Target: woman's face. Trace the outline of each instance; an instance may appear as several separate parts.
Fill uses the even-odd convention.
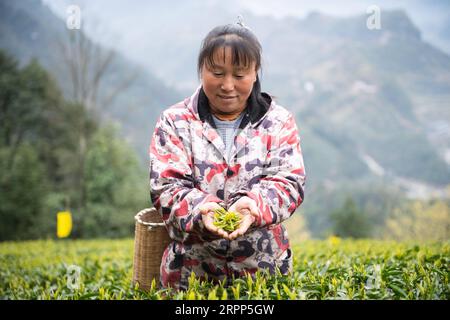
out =
[[[257,72],[255,66],[255,62],[253,62],[246,68],[242,66],[233,65],[231,49],[226,46],[224,51],[222,47],[214,53],[214,66],[207,65],[207,63],[202,64],[201,77],[203,89],[209,101],[210,107],[214,115],[223,120],[232,120],[237,117],[246,107],[246,102],[252,91],[254,82],[256,81]]]

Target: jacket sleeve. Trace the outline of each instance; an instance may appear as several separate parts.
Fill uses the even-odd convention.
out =
[[[180,242],[184,242],[189,238],[190,241],[207,241],[215,238],[203,225],[199,209],[201,205],[207,202],[215,202],[223,205],[223,201],[219,198],[196,188],[195,180],[193,176],[192,162],[186,147],[171,120],[163,114],[157,123],[152,139],[149,152],[150,160],[150,192],[152,203],[162,217],[171,238]]]
[[[274,141],[268,152],[267,161],[268,163],[262,172],[261,179],[251,186],[251,190],[240,190],[230,195],[229,201],[230,205],[243,196],[247,196],[255,201],[259,209],[260,215],[254,223],[254,227],[259,227],[268,226],[281,223],[290,217],[301,204],[304,199],[304,193],[306,177],[304,164],[298,131],[294,117],[291,114],[282,127],[280,131],[271,137]]]

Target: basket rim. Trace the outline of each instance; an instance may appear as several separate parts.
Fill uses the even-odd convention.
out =
[[[146,222],[142,221],[142,216],[150,211],[155,211],[157,210],[153,207],[154,208],[146,208],[138,212],[135,216],[135,221],[140,224],[147,226],[156,227],[163,227],[165,226],[164,222],[160,223],[156,223]]]

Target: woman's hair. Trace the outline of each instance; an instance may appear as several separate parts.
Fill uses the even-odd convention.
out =
[[[202,42],[198,60],[197,70],[199,75],[205,62],[209,66],[215,66],[214,57],[216,50],[227,47],[231,49],[232,57],[232,64],[245,67],[249,67],[253,61],[255,63],[256,73],[261,67],[262,48],[258,40],[251,30],[239,24],[229,24],[216,27],[210,31]],[[262,96],[260,83],[258,75],[253,86],[252,92],[249,98],[267,107],[267,102]]]

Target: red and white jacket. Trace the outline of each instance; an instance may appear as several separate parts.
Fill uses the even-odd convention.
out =
[[[272,273],[279,269],[283,275],[292,270],[292,256],[286,230],[281,223],[290,217],[304,200],[305,172],[299,135],[294,116],[283,107],[276,104],[269,95],[262,93],[269,107],[249,101],[238,133],[234,141],[229,162],[225,157],[225,146],[212,121],[206,96],[200,86],[193,95],[165,110],[157,122],[149,150],[150,160],[150,193],[153,204],[161,215],[173,242],[166,248],[161,265],[161,285],[187,289],[187,279],[193,271],[198,277],[219,280],[255,273],[259,269],[265,269]],[[203,227],[199,206],[207,202],[216,202],[228,209],[241,196],[247,196],[255,200],[260,212],[260,216],[246,234],[232,241],[213,235]]]

